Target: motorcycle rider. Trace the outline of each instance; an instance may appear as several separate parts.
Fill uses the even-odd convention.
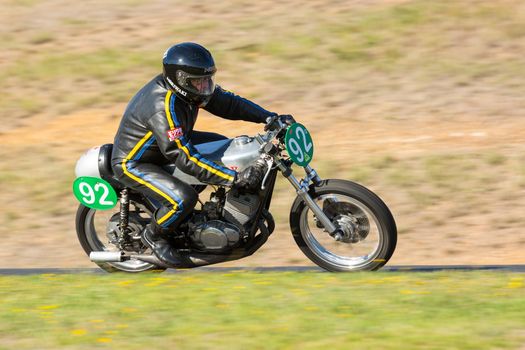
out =
[[[157,76],[138,91],[128,104],[115,137],[111,163],[116,178],[125,185],[159,202],[161,206],[154,214],[150,223],[142,233],[141,239],[162,262],[173,265],[179,261],[177,252],[169,243],[168,236],[194,208],[199,196],[192,186],[174,177],[169,173],[162,169],[162,165],[173,162],[177,168],[194,176],[204,183],[238,187],[248,191],[253,191],[260,185],[266,169],[262,164],[257,163],[239,172],[226,168],[206,159],[195,149],[194,144],[214,141],[225,137],[214,133],[194,131],[193,128],[200,108],[220,117],[233,120],[243,120],[258,123],[265,123],[268,117],[277,118],[288,124],[293,123],[293,117],[288,115],[278,116],[250,101],[223,89],[214,83],[214,76],[216,69],[213,57],[207,49],[196,43],[185,42],[170,47],[163,56],[163,73]]]

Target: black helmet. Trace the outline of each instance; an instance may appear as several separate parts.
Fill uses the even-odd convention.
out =
[[[212,55],[207,49],[200,45],[195,43],[185,42],[170,47],[165,53],[163,59],[163,75],[167,83],[177,96],[188,102],[198,105],[203,105],[209,100],[214,90],[214,75],[216,71],[215,64]]]

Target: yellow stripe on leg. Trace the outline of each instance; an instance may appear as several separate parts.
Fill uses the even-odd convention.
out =
[[[126,157],[126,159],[132,159],[135,154],[142,146],[152,135],[153,133],[150,131],[145,134],[145,135],[135,146]]]
[[[177,209],[178,205],[172,198],[151,184],[136,176],[130,173],[127,168],[126,164],[128,160],[132,158],[135,154],[147,140],[151,137],[152,133],[150,130],[135,146],[122,162],[121,166],[125,175],[126,175],[135,181],[147,187],[167,200],[172,204],[174,209]]]
[[[160,225],[161,224],[170,218],[172,215],[176,213],[176,208],[173,208],[161,218],[156,222]]]
[[[137,177],[129,172],[126,165],[127,159],[125,159],[122,163],[122,168],[125,174],[137,182],[149,188],[163,197],[170,202],[173,206],[175,208],[177,207],[177,203],[169,196],[151,184],[138,177]]]

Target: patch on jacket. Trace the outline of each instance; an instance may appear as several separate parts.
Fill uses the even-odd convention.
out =
[[[183,133],[182,128],[178,127],[179,128],[172,129],[167,131],[167,134],[170,141],[174,141],[177,139],[181,138],[183,135]]]

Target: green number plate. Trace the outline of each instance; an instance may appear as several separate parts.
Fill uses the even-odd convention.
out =
[[[298,123],[293,123],[287,130],[285,138],[285,143],[286,149],[289,155],[293,162],[300,166],[305,166],[309,164],[312,159],[313,155],[313,142],[309,132],[303,125]]]
[[[93,209],[104,210],[113,208],[117,203],[117,195],[115,191],[109,183],[102,179],[93,177],[78,177],[73,184],[73,192],[78,201],[85,206]]]

